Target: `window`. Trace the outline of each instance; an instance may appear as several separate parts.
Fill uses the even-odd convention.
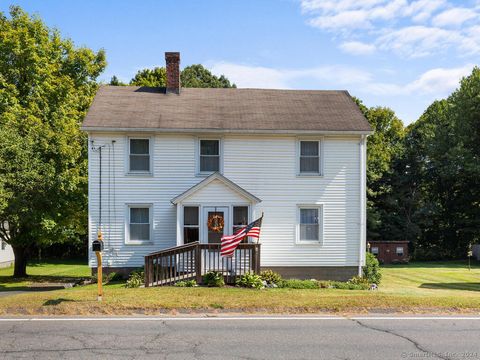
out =
[[[378,255],[379,251],[379,248],[377,247],[372,247],[371,249],[371,253],[375,255]]]
[[[246,206],[237,206],[233,207],[233,226],[232,233],[235,233],[241,229],[245,226],[248,225],[248,207]],[[244,240],[242,240],[242,243],[248,243],[248,238],[244,238]]]
[[[320,174],[320,141],[300,141],[299,157],[299,174]]]
[[[322,207],[301,207],[299,210],[299,236],[298,238],[299,242],[316,243],[320,242],[321,238],[322,212]]]
[[[128,210],[128,239],[127,239],[129,243],[136,243],[149,242],[151,239],[152,222],[151,205],[129,205]]]
[[[192,242],[199,241],[199,207],[184,207],[184,244],[190,243]]]
[[[402,247],[396,247],[396,255],[399,256],[403,256],[404,254],[404,248]]]
[[[148,173],[150,172],[150,139],[135,139],[131,138],[129,141],[129,172],[133,172]]]
[[[220,140],[199,140],[199,155],[200,159],[199,164],[199,172],[204,173],[220,171]]]
[[[6,249],[6,245],[7,245],[5,241],[2,240],[1,243],[1,250],[5,250]]]

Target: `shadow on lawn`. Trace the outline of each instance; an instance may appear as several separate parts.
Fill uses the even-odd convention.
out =
[[[480,291],[480,283],[465,282],[463,283],[425,283],[420,285],[420,288],[432,289],[451,290],[477,291]]]
[[[458,269],[468,269],[468,265],[467,261],[461,261],[455,260],[457,261],[441,261],[443,262],[433,261],[412,262],[405,264],[391,264],[381,265],[382,268],[435,268]],[[480,268],[480,261],[472,261],[471,268],[474,269]]]
[[[64,276],[53,276],[35,275],[31,275],[24,278],[14,278],[11,276],[0,276],[0,292],[5,291],[41,291],[56,290],[64,288],[55,284],[77,283],[84,278]]]
[[[76,302],[75,300],[62,298],[58,298],[56,299],[50,299],[44,302],[43,305],[44,306],[51,306],[58,305],[63,302]]]

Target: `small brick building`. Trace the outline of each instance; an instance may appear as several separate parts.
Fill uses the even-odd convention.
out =
[[[375,255],[382,264],[397,263],[404,263],[408,262],[409,258],[408,249],[408,241],[369,241],[367,247],[371,253]]]

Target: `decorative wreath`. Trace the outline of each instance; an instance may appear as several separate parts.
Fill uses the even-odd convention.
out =
[[[216,214],[208,218],[208,229],[214,232],[220,232],[223,230],[224,226],[224,220],[222,216]]]

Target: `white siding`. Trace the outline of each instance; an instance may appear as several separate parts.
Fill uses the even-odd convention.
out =
[[[10,245],[6,244],[5,249],[2,250],[1,243],[1,239],[0,241],[0,268],[8,266],[14,261],[14,255],[12,247]]]
[[[263,201],[252,207],[254,217],[265,214],[261,237],[262,249],[262,266],[357,266],[359,260],[360,232],[360,136],[342,137],[327,136],[323,138],[324,163],[324,176],[297,176],[296,136],[260,136],[224,135],[223,140],[223,175]],[[134,176],[125,174],[125,157],[126,134],[95,134],[90,134],[94,146],[107,145],[102,151],[103,210],[102,219],[105,242],[105,262],[107,266],[143,266],[143,256],[149,252],[176,245],[176,208],[169,201],[205,178],[195,176],[195,135],[158,134],[153,137],[154,163],[152,176]],[[153,245],[124,245],[124,223],[125,203],[153,203]],[[295,243],[297,205],[324,204],[324,225],[323,244],[301,245]],[[99,162],[99,152],[89,151],[90,238],[95,239],[99,214],[98,198]],[[243,200],[240,195],[225,189],[224,184],[213,182],[190,197],[189,202],[224,202],[227,195],[233,203]],[[95,266],[95,257],[90,254],[90,265]],[[111,140],[115,140],[113,157]],[[114,197],[113,186],[114,177],[116,190]]]

